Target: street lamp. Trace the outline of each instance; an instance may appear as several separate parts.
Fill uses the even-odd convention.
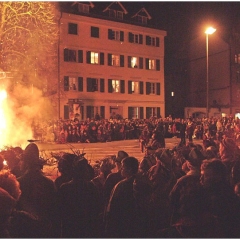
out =
[[[208,60],[208,36],[209,34],[213,34],[216,30],[215,28],[210,27],[208,28],[207,28],[205,32],[206,36],[206,65],[207,63],[206,67],[207,71],[206,82],[207,87],[206,94],[206,116],[208,119],[209,115],[209,80],[208,65],[209,65]]]

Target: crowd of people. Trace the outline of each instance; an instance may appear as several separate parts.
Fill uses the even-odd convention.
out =
[[[34,121],[32,127],[34,134],[34,138],[44,142],[49,142],[64,143],[68,142],[75,143],[84,143],[103,142],[134,139],[139,139],[144,132],[147,138],[151,137],[152,132],[156,127],[161,128],[162,133],[165,138],[177,137],[182,139],[184,144],[186,133],[191,141],[193,140],[190,138],[203,139],[207,133],[214,137],[218,133],[228,132],[234,134],[237,140],[240,139],[240,120],[232,117],[212,118],[178,118],[174,119],[170,116],[165,118],[160,118],[152,117],[149,119],[124,119],[120,118],[116,119],[104,119],[98,118],[81,121],[77,118],[64,120],[62,119],[54,121]]]
[[[39,155],[38,146],[34,143],[30,143],[24,150],[18,147],[12,148],[0,153],[0,236],[14,238],[183,238],[240,238],[240,152],[237,142],[237,131],[238,121],[231,118],[225,119],[208,119],[199,122],[190,118],[185,120],[168,120],[173,123],[171,128],[166,128],[163,120],[153,119],[138,121],[143,125],[137,137],[142,144],[141,150],[145,152],[143,159],[138,159],[128,154],[124,149],[116,152],[116,156],[109,156],[103,159],[98,169],[91,166],[85,157],[85,153],[80,154],[64,152],[54,155],[57,161],[60,175],[53,181],[45,176],[43,170],[43,162]],[[179,139],[179,144],[171,149],[165,147],[165,137],[168,132]],[[204,144],[194,144],[194,138],[201,138]],[[198,135],[196,129],[202,124],[202,134]],[[89,121],[88,127],[93,124],[97,121]],[[3,160],[7,160],[7,167],[3,164]]]

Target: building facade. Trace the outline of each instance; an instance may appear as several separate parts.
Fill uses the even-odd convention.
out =
[[[99,15],[103,14],[105,17],[92,16],[91,12],[97,3],[81,3],[73,3],[71,7],[75,9],[75,12],[61,12],[61,17],[59,21],[60,34],[59,45],[59,84],[58,88],[59,102],[59,117],[66,119],[70,119],[78,116],[80,120],[84,120],[88,118],[94,118],[97,114],[106,119],[118,116],[131,119],[136,118],[140,119],[147,118],[154,116],[159,117],[164,117],[165,113],[164,74],[164,38],[166,35],[166,31],[157,29],[152,27],[148,27],[148,21],[151,17],[148,12],[144,8],[130,15],[121,3],[117,2],[111,3],[105,8],[100,11]],[[123,20],[128,14],[133,21],[130,23]]]

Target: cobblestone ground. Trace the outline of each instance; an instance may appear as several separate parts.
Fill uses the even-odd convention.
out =
[[[40,153],[45,159],[49,159],[47,165],[44,165],[43,171],[46,176],[54,180],[59,174],[57,169],[57,165],[53,158],[51,158],[51,153],[68,152],[72,153],[75,152],[80,152],[80,153],[84,152],[86,153],[85,157],[89,160],[91,165],[95,165],[96,161],[100,160],[109,155],[117,154],[118,150],[123,150],[127,152],[131,156],[136,157],[140,162],[144,155],[140,150],[139,141],[137,140],[123,140],[121,141],[116,141],[104,143],[81,143],[67,144],[45,143],[37,143],[38,147],[39,147]],[[172,148],[179,143],[180,139],[176,138],[166,138],[165,140],[166,144],[166,148]],[[194,140],[194,143],[202,144],[202,140]]]

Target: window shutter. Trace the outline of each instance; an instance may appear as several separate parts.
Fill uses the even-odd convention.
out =
[[[157,83],[156,86],[157,90],[156,88],[156,94],[159,95],[160,95],[160,83]]]
[[[156,61],[156,70],[159,71],[160,71],[160,60],[158,58]]]
[[[145,61],[146,69],[149,70],[149,58],[146,58]]]
[[[120,55],[120,67],[124,67],[124,55]]]
[[[150,90],[151,86],[150,82],[146,82],[146,94],[149,95],[151,91],[151,88]]]
[[[104,120],[105,118],[105,106],[100,106],[100,115]]]
[[[69,91],[69,77],[68,76],[64,76],[64,91]]]
[[[143,58],[141,57],[139,57],[139,69],[143,69]]]
[[[120,41],[122,41],[123,43],[124,39],[124,32],[122,31],[120,31]]]
[[[134,36],[130,31],[129,33],[129,42],[132,43],[134,42]]]
[[[91,78],[87,78],[87,92],[92,92],[92,79]]]
[[[100,92],[104,92],[104,79],[100,79]]]
[[[160,112],[160,107],[157,107],[157,118],[160,118],[161,117]]]
[[[143,88],[144,90],[143,85],[143,81],[140,81],[140,94],[143,94],[144,93]]]
[[[112,89],[113,91],[112,86],[112,79],[108,79],[108,92],[111,93],[112,93]]]
[[[132,119],[133,113],[133,107],[128,107],[128,119]]]
[[[104,65],[104,53],[101,52],[100,55],[100,65]]]
[[[131,68],[131,56],[128,56],[128,68]]]
[[[108,66],[112,66],[112,54],[108,54]]]
[[[139,36],[139,44],[143,44],[143,35],[141,33]]]
[[[91,63],[91,51],[87,51],[86,59],[87,63]]]
[[[120,80],[120,91],[121,93],[125,93],[125,81],[124,80]]]
[[[83,89],[83,77],[78,77],[78,91],[81,91],[82,93]]]
[[[68,105],[64,105],[64,119],[69,119],[69,106]]]
[[[129,80],[128,83],[128,94],[132,94],[132,81]]]
[[[84,118],[84,106],[79,107],[81,108],[81,120],[85,119]]]
[[[156,47],[159,47],[160,45],[160,41],[159,37],[156,37]]]
[[[79,63],[83,63],[83,50],[78,50],[78,61]]]
[[[65,48],[64,51],[64,61],[67,62],[68,62],[68,49]]]
[[[144,114],[143,109],[144,111],[143,107],[140,107],[140,119],[144,119]]]

